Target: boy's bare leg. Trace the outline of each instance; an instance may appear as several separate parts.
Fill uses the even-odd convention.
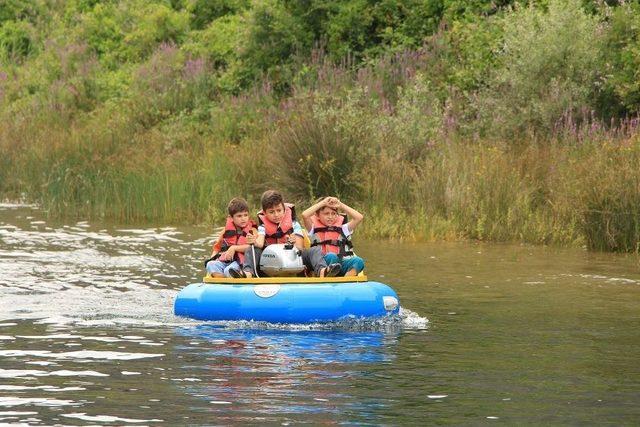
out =
[[[345,273],[344,277],[348,276],[355,276],[357,275],[356,271],[357,270],[353,268],[349,270]]]

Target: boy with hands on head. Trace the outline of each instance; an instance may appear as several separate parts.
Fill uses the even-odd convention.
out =
[[[312,240],[312,247],[320,247],[328,264],[341,263],[341,275],[348,276],[354,276],[364,270],[364,260],[352,252],[351,235],[363,219],[363,214],[343,203],[337,197],[325,197],[302,213],[303,220]],[[347,223],[346,217],[339,214],[340,210],[346,212],[350,219]]]

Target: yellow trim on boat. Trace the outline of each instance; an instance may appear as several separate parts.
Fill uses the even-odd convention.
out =
[[[210,276],[206,276],[202,279],[204,283],[215,284],[303,284],[326,283],[366,282],[368,279],[366,275],[357,275],[359,276],[337,277],[279,277],[243,278],[239,279],[233,278],[215,278]]]

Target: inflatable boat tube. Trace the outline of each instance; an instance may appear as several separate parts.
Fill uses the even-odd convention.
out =
[[[196,283],[187,286],[179,292],[174,305],[174,314],[199,320],[226,321],[248,320],[275,323],[308,323],[337,321],[347,318],[376,318],[399,313],[399,300],[394,290],[385,284],[366,280],[365,276],[353,277],[327,278],[281,278],[223,279],[214,280],[210,278],[205,279],[205,283]]]

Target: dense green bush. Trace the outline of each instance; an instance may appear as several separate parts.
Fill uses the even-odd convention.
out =
[[[211,23],[217,19],[223,17],[237,14],[249,8],[250,4],[250,0],[219,0],[215,1],[207,0],[182,0],[182,5],[191,15],[191,28],[198,30],[204,29]]]
[[[46,0],[2,0],[0,3],[0,24],[6,21],[20,21],[35,22],[39,16],[43,15],[49,5],[47,4]]]
[[[340,197],[353,197],[358,195],[358,187],[353,179],[355,171],[360,168],[363,158],[359,156],[361,141],[354,139],[348,134],[341,133],[333,121],[320,119],[311,112],[303,110],[289,119],[288,123],[275,133],[269,145],[271,149],[267,157],[275,160],[272,172],[275,176],[275,183],[285,189],[287,193],[300,200],[314,200],[320,196],[333,195]]]
[[[421,45],[425,37],[433,33],[438,27],[443,11],[443,5],[440,1],[406,0],[401,1],[387,0],[376,2],[369,2],[365,0],[353,0],[338,3],[334,13],[329,17],[326,33],[328,40],[328,48],[334,58],[340,59],[348,55],[353,55],[357,58],[375,57],[384,52],[400,50],[409,47],[416,47]]]
[[[0,60],[5,63],[21,61],[31,53],[34,49],[34,31],[29,23],[22,21],[14,21],[8,20],[0,23]]]

